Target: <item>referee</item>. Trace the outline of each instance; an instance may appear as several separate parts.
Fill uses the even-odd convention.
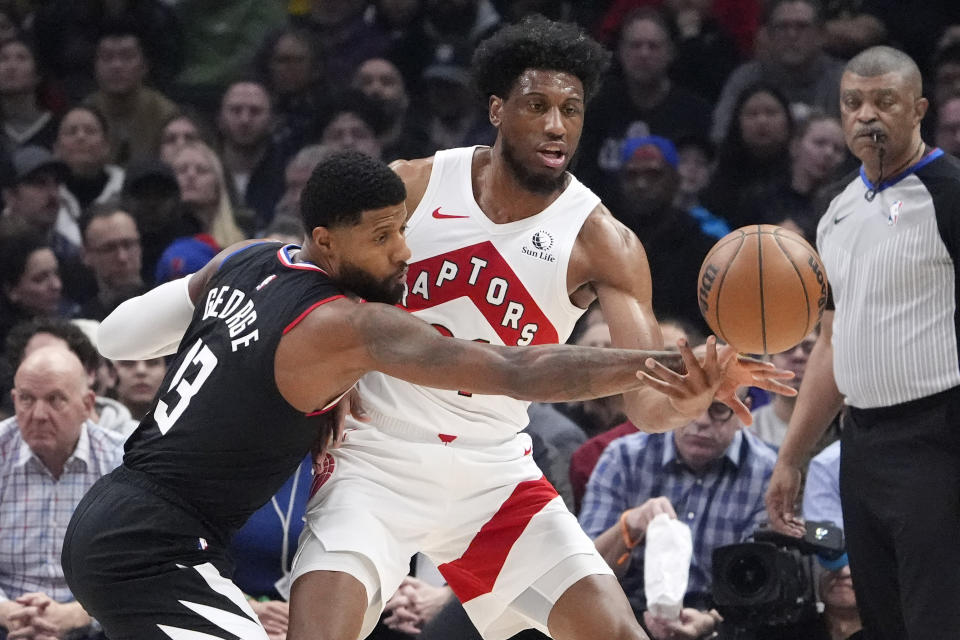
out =
[[[844,403],[847,411],[842,441],[840,490],[852,576],[867,639],[928,640],[960,638],[960,366],[958,356],[960,233],[960,161],[924,144],[919,127],[928,107],[917,66],[909,56],[889,47],[872,47],[857,55],[846,65],[839,90],[846,144],[862,163],[860,171],[831,204],[818,226],[818,247],[830,280],[833,306],[828,308],[767,493],[767,508],[774,528],[796,534],[803,532],[794,512],[803,463],[820,435]]]

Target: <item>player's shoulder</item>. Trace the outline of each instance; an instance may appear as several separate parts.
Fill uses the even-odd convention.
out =
[[[411,214],[424,196],[432,174],[434,163],[434,155],[426,158],[408,160],[400,159],[392,161],[389,166],[403,181],[407,193],[406,202],[408,210]]]
[[[629,258],[637,251],[643,251],[640,241],[634,232],[613,216],[609,209],[601,201],[586,217],[577,238],[575,248],[598,258]]]

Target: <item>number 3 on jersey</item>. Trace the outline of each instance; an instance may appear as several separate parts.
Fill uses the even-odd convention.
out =
[[[164,436],[187,408],[191,400],[195,396],[218,363],[218,360],[214,353],[199,339],[190,349],[176,373],[166,392],[158,402],[154,415],[154,419],[160,430]],[[178,397],[176,404],[171,411],[165,401],[174,391]],[[192,365],[200,365],[191,381],[186,379],[185,375]]]

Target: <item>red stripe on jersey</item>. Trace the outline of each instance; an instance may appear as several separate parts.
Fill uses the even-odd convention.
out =
[[[439,570],[462,603],[492,591],[509,552],[534,515],[540,512],[546,504],[559,495],[544,476],[537,480],[518,483],[511,495],[473,538],[464,554],[456,560],[439,566]]]
[[[285,328],[282,333],[285,335],[294,328],[308,315],[319,306],[340,298],[345,298],[345,295],[339,294],[322,300],[315,303],[306,309]]]
[[[431,308],[458,298],[469,298],[505,344],[511,346],[519,344],[524,335],[524,328],[535,326],[533,337],[522,344],[555,344],[559,342],[557,330],[524,286],[520,278],[489,240],[428,258],[409,265],[405,306],[411,312]]]

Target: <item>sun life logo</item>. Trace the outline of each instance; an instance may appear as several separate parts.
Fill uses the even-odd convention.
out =
[[[544,230],[538,230],[531,237],[531,241],[532,248],[526,246],[522,247],[522,252],[527,255],[549,262],[555,262],[556,258],[549,250],[553,247],[554,243],[553,236],[548,232]]]

